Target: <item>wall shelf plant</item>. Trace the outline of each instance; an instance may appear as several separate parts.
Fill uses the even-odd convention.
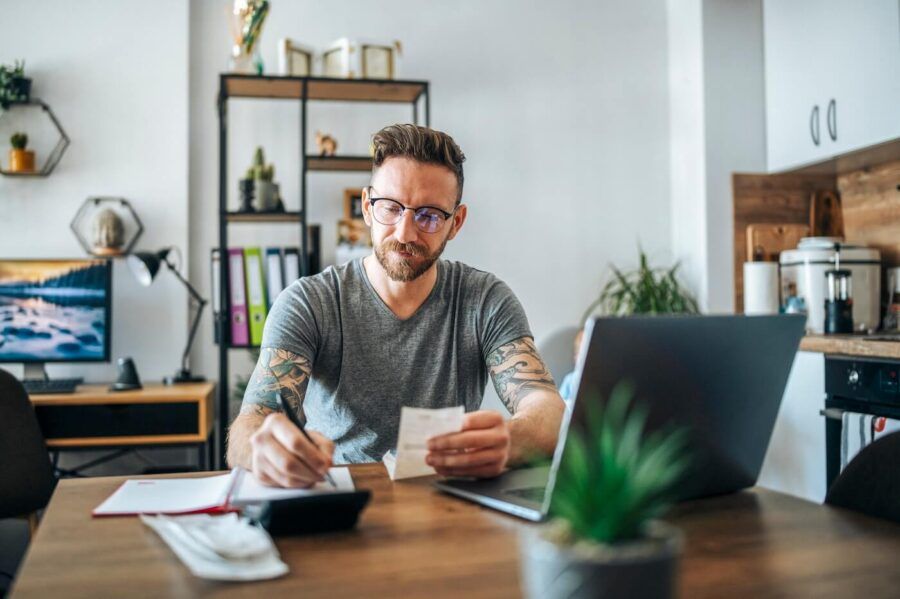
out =
[[[13,137],[25,134],[26,137],[35,137],[18,124],[28,119],[28,112],[37,112],[42,117],[34,119],[34,123],[45,123],[36,125],[42,128],[52,127],[56,141],[39,168],[22,168],[20,162],[13,158],[13,153],[26,149],[17,147],[18,143],[10,149],[10,161],[0,160],[0,175],[11,177],[45,177],[51,174],[59,162],[70,143],[70,139],[57,118],[48,105],[39,99],[33,98],[25,102],[18,102],[10,103],[6,109],[0,109],[0,131],[14,131]]]

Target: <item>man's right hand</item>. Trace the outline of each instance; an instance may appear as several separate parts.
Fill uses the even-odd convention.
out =
[[[334,446],[331,441],[315,431],[306,431],[313,440],[312,444],[282,412],[274,412],[267,415],[261,426],[249,439],[252,453],[252,471],[259,481],[269,486],[288,487],[309,487],[323,480],[331,465]]]

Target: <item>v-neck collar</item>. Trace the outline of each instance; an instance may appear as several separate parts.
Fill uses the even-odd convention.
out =
[[[436,272],[436,280],[429,294],[419,307],[408,317],[404,319],[399,318],[390,308],[377,292],[369,279],[363,262],[364,258],[360,257],[354,260],[354,265],[379,308],[387,315],[395,321],[401,323],[410,322],[419,316],[428,305],[432,302],[434,297],[438,295],[438,288],[442,285],[443,265],[440,259],[435,262]]]

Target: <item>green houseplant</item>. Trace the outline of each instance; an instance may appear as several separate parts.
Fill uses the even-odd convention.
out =
[[[27,149],[28,137],[26,133],[17,132],[12,135],[10,139],[10,144],[12,147],[9,153],[9,169],[11,172],[22,173],[34,172],[35,156],[35,152]]]
[[[522,544],[522,563],[526,594],[534,598],[579,597],[674,597],[677,560],[681,545],[680,532],[656,519],[664,514],[674,499],[674,490],[689,466],[685,430],[663,429],[649,433],[645,431],[647,412],[632,403],[631,386],[619,384],[604,407],[592,409],[601,402],[588,403],[588,424],[583,430],[574,427],[569,430],[550,505],[551,522]]]
[[[635,314],[666,314],[683,313],[694,314],[698,312],[697,302],[692,296],[679,282],[676,275],[680,264],[667,268],[650,267],[647,255],[639,249],[639,265],[636,270],[625,272],[611,265],[612,276],[603,287],[599,296],[586,310],[582,322],[592,315],[599,308],[600,314],[612,316],[625,316]]]
[[[273,164],[266,164],[264,151],[262,147],[257,147],[255,151],[252,165],[248,169],[244,178],[240,183],[241,193],[243,197],[241,211],[257,211],[264,212],[283,211],[284,208],[280,198],[280,193],[278,184],[274,182],[275,168]],[[255,197],[256,203],[255,207],[250,204],[250,198]]]
[[[16,103],[28,102],[30,98],[31,84],[31,79],[25,77],[24,72],[24,61],[17,61],[12,65],[0,65],[0,107],[7,109],[11,104]]]

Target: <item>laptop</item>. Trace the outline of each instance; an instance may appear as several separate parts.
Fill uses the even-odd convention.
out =
[[[730,493],[756,484],[792,365],[805,327],[805,314],[765,316],[664,316],[592,319],[587,325],[580,353],[574,402],[566,410],[553,460],[549,466],[513,469],[494,479],[446,479],[433,483],[442,491],[528,520],[541,521],[549,512],[556,472],[565,456],[565,439],[570,426],[585,425],[587,403],[606,400],[617,383],[628,381],[634,389],[635,400],[648,410],[647,431],[673,424],[686,427],[692,464],[676,491],[680,500]]]

